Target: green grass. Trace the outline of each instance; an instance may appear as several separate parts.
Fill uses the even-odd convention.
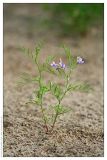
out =
[[[90,4],[80,3],[81,4],[77,3],[78,4],[70,3],[63,4],[59,3],[61,4],[45,4],[45,9],[49,11],[51,15],[49,20],[48,21],[48,26],[50,26],[55,29],[59,29],[63,35],[72,35],[70,34],[78,35],[82,35],[86,34],[87,31],[94,25],[99,25],[103,24],[103,17],[104,7],[103,3],[92,3],[94,4],[88,3]]]

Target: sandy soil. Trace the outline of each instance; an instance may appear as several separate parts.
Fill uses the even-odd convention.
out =
[[[38,27],[34,28],[37,24],[29,29],[28,16],[32,16],[35,9],[36,8],[36,17],[38,21],[39,13],[38,6],[32,9],[32,6],[27,7],[23,6],[13,7],[14,8],[5,5],[4,12],[4,157],[35,156],[35,157],[42,156],[56,156],[60,157],[65,156],[75,157],[80,156],[100,156],[98,157],[104,156],[104,141],[103,114],[104,110],[103,105],[103,38],[103,34],[102,29],[92,29],[86,37],[77,39],[74,40],[72,37],[67,38],[59,37],[54,31],[50,31],[45,32]],[[70,108],[72,108],[72,112],[65,114],[57,121],[56,126],[52,134],[45,134],[41,118],[41,114],[38,106],[30,105],[25,105],[26,100],[28,100],[36,86],[28,85],[21,89],[16,87],[16,82],[19,77],[20,73],[25,71],[34,74],[35,70],[34,65],[24,56],[20,52],[18,48],[22,46],[27,47],[33,48],[34,44],[40,40],[45,40],[46,44],[42,51],[41,61],[43,61],[46,55],[58,53],[62,51],[57,47],[62,43],[64,43],[71,47],[74,56],[82,55],[86,60],[86,64],[83,65],[77,68],[76,72],[72,75],[74,80],[89,82],[89,84],[93,87],[94,91],[88,94],[84,93],[74,93],[64,98],[63,103]],[[45,98],[45,105],[50,104],[56,101],[49,96]],[[52,78],[47,73],[46,80],[47,81]],[[55,81],[58,81],[58,77],[54,77]],[[64,55],[62,55],[62,59],[65,59]],[[24,19],[25,15],[28,18]],[[62,84],[62,79],[60,81]]]

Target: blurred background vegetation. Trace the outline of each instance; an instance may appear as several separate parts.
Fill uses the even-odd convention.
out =
[[[96,27],[96,28],[103,27],[101,28],[103,31],[104,11],[104,4],[102,3],[56,3],[58,4],[53,3],[41,4],[37,3],[31,4],[33,3],[27,4],[28,3],[23,4],[17,3],[19,4],[10,4],[6,3],[5,5],[4,3],[4,22],[7,22],[5,26],[9,31],[17,33],[27,37],[28,38],[32,38],[36,36],[41,37],[45,37],[50,34],[50,36],[52,36],[52,32],[55,37],[58,35],[59,36],[73,36],[74,34],[74,37],[83,36],[90,32],[91,28]],[[10,22],[11,20],[11,23],[7,23]]]
[[[70,34],[79,35],[85,35],[88,30],[89,30],[91,26],[96,25],[102,25],[103,23],[103,19],[104,5],[102,4],[90,4],[80,3],[74,4],[69,3],[63,4],[63,3],[61,4],[46,4],[44,5],[44,9],[49,11],[51,15],[50,19],[47,20],[47,23],[50,27],[55,28],[59,28],[61,32],[60,33],[64,35],[72,35]]]

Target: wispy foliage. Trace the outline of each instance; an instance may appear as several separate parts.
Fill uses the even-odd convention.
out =
[[[54,127],[58,117],[63,114],[70,111],[71,109],[62,105],[62,101],[67,93],[76,92],[74,91],[83,92],[88,92],[92,90],[92,89],[88,83],[71,83],[71,76],[72,70],[77,69],[75,68],[79,65],[86,65],[81,57],[74,58],[71,52],[70,48],[69,48],[64,45],[63,44],[63,48],[65,52],[68,63],[68,65],[67,65],[63,62],[61,58],[60,58],[59,62],[56,63],[55,60],[55,56],[48,56],[43,64],[42,65],[39,61],[39,56],[41,49],[41,44],[38,44],[33,51],[23,48],[22,50],[26,55],[32,59],[35,64],[38,71],[38,76],[33,76],[26,73],[21,74],[21,81],[19,81],[19,84],[23,84],[22,85],[30,83],[35,83],[39,86],[38,87],[34,92],[34,97],[27,102],[27,104],[30,103],[35,104],[39,106],[42,114],[42,119],[43,119],[46,130],[46,132],[49,132],[49,128],[50,128],[50,132],[52,131]],[[50,108],[54,109],[54,113],[50,116],[52,117],[47,116],[46,111],[46,110],[43,105],[44,100],[44,96],[48,93],[49,93],[53,95],[57,101],[58,102],[54,105],[49,105],[49,109]],[[57,76],[62,79],[66,81],[65,82],[63,85],[63,86],[52,81],[50,81],[47,83],[46,84],[45,79],[42,73],[44,72],[50,72],[48,73],[55,75],[53,76]],[[49,119],[51,119],[51,121],[52,123],[50,127],[48,123],[49,121]]]

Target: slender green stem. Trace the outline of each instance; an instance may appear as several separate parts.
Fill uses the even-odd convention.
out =
[[[51,131],[52,132],[56,122],[58,116],[58,112],[57,114],[56,112],[54,120]]]
[[[42,118],[44,122],[46,130],[46,132],[48,132],[48,128],[47,123],[45,116],[45,115],[42,103],[43,96],[41,96],[41,104],[40,105],[42,114]],[[35,62],[37,66],[39,73],[39,77],[40,75],[39,80],[39,88],[41,88],[41,82],[42,76],[41,78],[42,74],[41,76],[41,71],[38,64],[36,60],[35,61]]]
[[[65,90],[61,98],[60,99],[59,101],[58,99],[58,107],[61,103],[61,102],[68,90],[68,86],[71,72],[70,73],[66,78],[66,81]],[[52,132],[54,127],[57,120],[58,115],[59,115],[57,111],[55,115],[55,116],[52,127],[51,132]]]
[[[57,120],[58,114],[59,116],[58,112],[56,112],[52,126],[51,132],[52,132],[54,127]],[[61,101],[59,99],[58,105],[60,105]]]
[[[40,107],[41,106],[42,118],[44,122],[46,130],[46,132],[48,132],[48,128],[47,123],[44,112],[42,104],[42,101],[41,103]]]
[[[66,81],[65,90],[60,100],[61,102],[67,92],[68,90],[69,78],[71,77],[67,76]]]

